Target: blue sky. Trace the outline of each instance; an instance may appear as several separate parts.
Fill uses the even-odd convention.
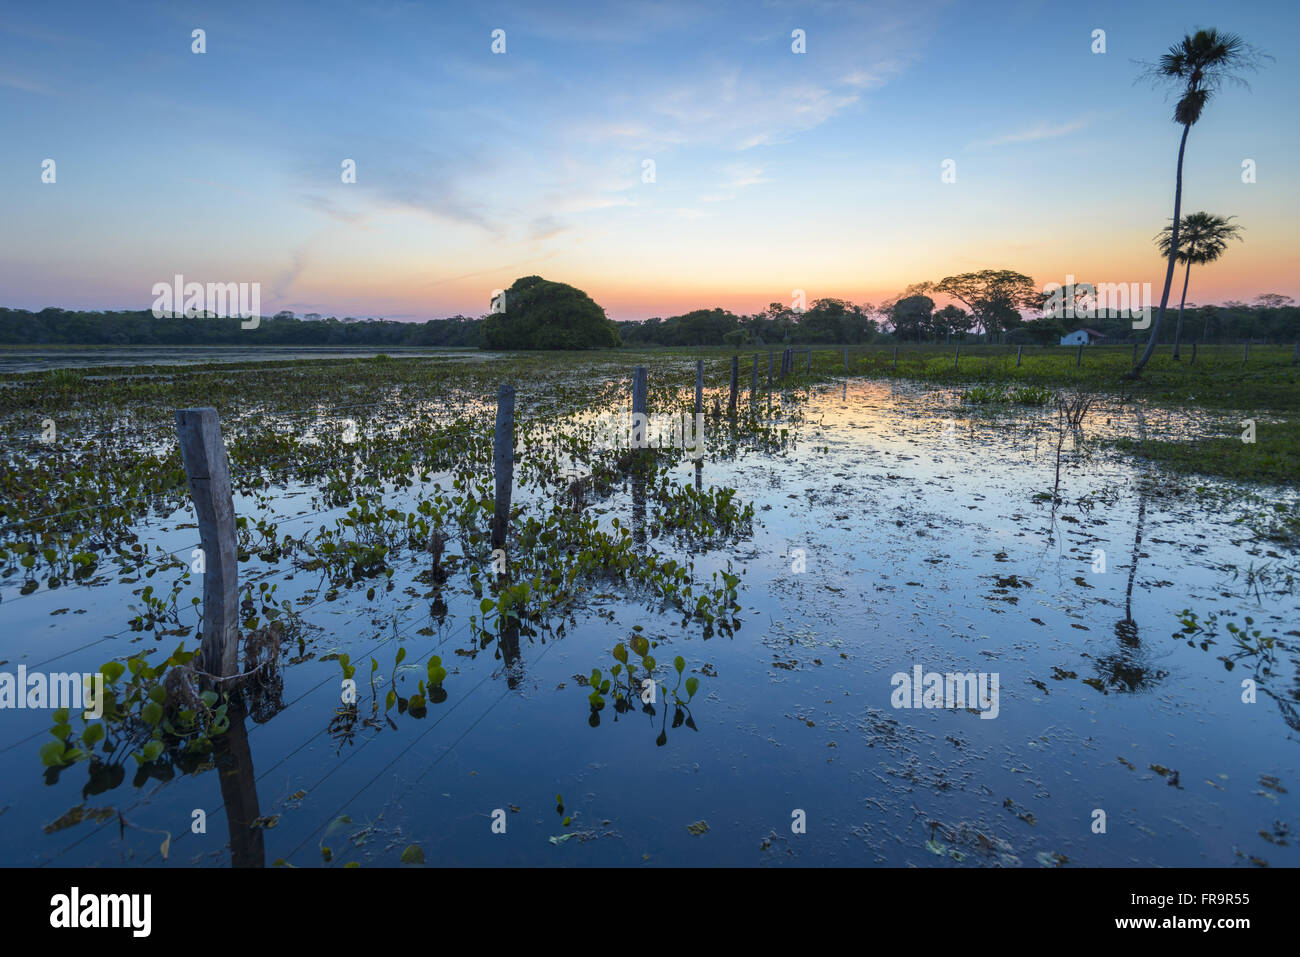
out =
[[[1165,93],[1135,81],[1139,66],[1200,25],[1234,31],[1274,56],[1244,89],[1225,88],[1189,137],[1184,209],[1236,215],[1246,231],[1221,262],[1193,274],[1190,300],[1218,301],[1276,291],[1300,297],[1292,246],[1298,212],[1295,3],[877,3],[364,4],[120,3],[12,6],[0,14],[0,205],[0,304],[26,307],[147,308],[153,284],[181,272],[188,280],[261,282],[263,309],[415,319],[485,312],[492,290],[532,273],[583,287],[617,319],[669,314],[709,305],[749,312],[793,293],[878,301],[917,281],[984,267],[1019,269],[1038,281],[1160,282],[1164,272],[1150,238],[1170,216],[1178,134]],[[340,182],[342,160],[356,160],[357,183]],[[41,183],[43,159],[57,161],[57,183]],[[1241,183],[1242,160],[1256,161],[1257,182]],[[1091,53],[1093,29],[1106,30],[1106,53]],[[206,54],[191,53],[194,28],[206,31]],[[792,30],[805,30],[807,53],[792,53]],[[505,30],[506,53],[492,54],[492,30]],[[955,160],[956,183],[940,182],[943,160]],[[644,161],[654,160],[655,182],[642,182]]]

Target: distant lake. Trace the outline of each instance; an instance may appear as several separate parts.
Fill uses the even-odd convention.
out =
[[[497,355],[470,348],[443,348],[344,346],[159,346],[78,346],[0,347],[0,374],[14,374],[58,369],[148,365],[177,366],[211,363],[248,363],[316,359],[370,358],[382,354],[398,357],[431,357],[454,358],[475,361]]]

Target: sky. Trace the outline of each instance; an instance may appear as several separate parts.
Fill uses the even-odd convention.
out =
[[[340,3],[115,3],[99,1],[0,7],[0,305],[22,308],[145,309],[157,282],[259,282],[263,315],[278,311],[415,320],[486,313],[493,291],[531,274],[581,287],[619,321],[720,306],[744,314],[803,295],[879,303],[917,282],[984,268],[1012,269],[1047,282],[1151,282],[1158,298],[1165,268],[1151,239],[1171,216],[1180,127],[1172,121],[1173,96],[1138,79],[1142,65],[1200,26],[1236,32],[1274,59],[1213,99],[1187,141],[1183,210],[1235,215],[1244,232],[1218,263],[1193,269],[1188,302],[1248,301],[1266,291],[1300,297],[1295,241],[1300,210],[1300,139],[1294,102],[1300,90],[1300,4],[1287,0],[1086,3],[906,0],[878,2]],[[355,183],[343,182],[344,161],[355,161]],[[1255,182],[1242,182],[1244,161],[1254,161]],[[1104,30],[1105,52],[1093,52],[1095,30]],[[52,158],[55,182],[41,181]],[[201,28],[206,52],[192,50]]]

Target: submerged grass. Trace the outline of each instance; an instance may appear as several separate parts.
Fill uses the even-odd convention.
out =
[[[1300,475],[1300,421],[1284,420],[1276,423],[1257,423],[1253,442],[1243,440],[1244,428],[1233,433],[1185,441],[1121,438],[1112,442],[1116,448],[1151,461],[1178,473],[1207,475],[1236,481],[1294,485]]]

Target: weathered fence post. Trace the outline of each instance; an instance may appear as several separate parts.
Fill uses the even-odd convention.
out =
[[[1079,367],[1081,364],[1081,360],[1083,352],[1083,343],[1079,343],[1076,354],[1076,367]]]
[[[812,350],[808,348],[807,353],[807,370],[810,374],[812,370]]]
[[[753,361],[751,385],[751,391],[750,400],[752,404],[756,396],[758,386],[759,366],[759,354],[755,353],[753,357]]]
[[[958,366],[958,362],[960,353],[960,343],[955,347],[954,366],[955,370]]]
[[[731,362],[729,388],[728,414],[734,416],[736,412],[738,385],[738,356],[733,355]]]
[[[844,368],[846,375],[849,373],[849,366],[847,354],[847,349],[846,346],[843,350],[843,358]]]
[[[772,350],[769,350],[768,377],[768,385],[772,385],[773,377],[774,354]]]
[[[215,407],[176,410],[176,419],[180,450],[198,522],[203,560],[203,580],[204,588],[200,667],[209,677],[224,678],[236,674],[239,617],[236,529],[227,457]]]
[[[703,391],[704,363],[702,359],[697,361],[696,366],[696,375],[695,398],[694,413],[699,416],[703,411]]]
[[[642,447],[646,439],[647,429],[646,411],[648,386],[647,377],[647,368],[643,366],[636,366],[633,371],[632,388],[632,404],[631,443],[634,448]]]
[[[633,368],[632,389],[632,414],[645,413],[646,409],[647,371],[645,366],[637,366]]]
[[[494,439],[495,498],[492,526],[492,549],[502,549],[505,545],[509,523],[513,480],[514,448],[513,444],[515,392],[513,385],[503,384],[499,387]]]
[[[1195,364],[1197,351],[1197,344],[1194,340],[1192,346],[1191,364]],[[1135,357],[1136,355],[1136,344],[1135,346]]]
[[[1023,345],[1018,345],[1016,363],[1016,367],[1020,367],[1021,365]]]

